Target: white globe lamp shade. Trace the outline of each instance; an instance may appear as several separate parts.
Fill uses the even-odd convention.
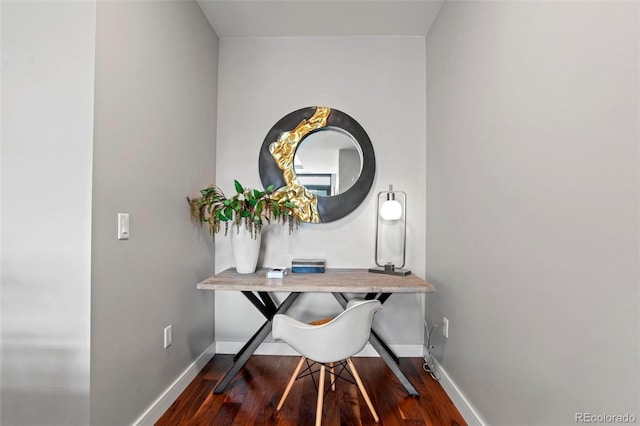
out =
[[[397,200],[391,199],[383,202],[380,208],[380,214],[383,219],[388,220],[399,220],[402,216],[402,206]]]

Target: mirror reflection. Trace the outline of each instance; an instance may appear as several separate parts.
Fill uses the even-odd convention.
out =
[[[358,179],[362,170],[363,161],[361,151],[356,141],[348,134],[338,129],[324,128],[325,129],[310,134],[301,141],[296,151],[294,159],[294,170],[300,184],[319,196],[331,196],[343,193],[353,186]]]
[[[259,154],[259,173],[263,185],[266,189],[272,184],[280,196],[287,196],[298,205],[298,212],[302,221],[310,223],[326,223],[338,220],[349,214],[364,201],[372,186],[375,176],[376,162],[372,143],[362,126],[350,116],[338,110],[320,106],[313,106],[299,109],[286,115],[274,124],[265,137]],[[322,166],[315,164],[317,159],[331,157],[328,165]]]

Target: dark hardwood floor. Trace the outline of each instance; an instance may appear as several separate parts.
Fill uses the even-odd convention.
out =
[[[299,359],[291,356],[252,356],[222,394],[214,394],[212,389],[231,363],[233,355],[216,355],[192,382],[155,425],[213,425],[217,426],[232,425],[250,426],[267,425],[288,425],[292,426],[313,425],[315,420],[316,392],[309,376],[295,383],[281,411],[276,413],[275,408]],[[408,396],[399,382],[380,358],[353,358],[354,362],[380,418],[380,423],[375,423],[356,385],[339,380],[335,391],[326,393],[323,414],[323,425],[329,426],[340,425],[467,425],[438,382],[422,369],[423,360],[419,358],[402,358],[400,364],[401,368],[420,393],[420,398]]]

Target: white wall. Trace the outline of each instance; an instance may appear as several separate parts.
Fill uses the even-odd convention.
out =
[[[186,199],[213,178],[215,171],[217,64],[217,37],[195,2],[99,2],[97,6],[93,214],[91,393],[91,425],[126,425],[137,419],[213,342],[213,293],[196,290],[196,283],[213,274],[213,246],[210,236],[191,223]],[[119,212],[130,213],[130,240],[116,240],[116,217]],[[173,345],[163,350],[163,328],[171,323],[173,331]]]
[[[289,265],[293,257],[319,257],[327,259],[327,267],[374,267],[375,201],[377,192],[387,188],[390,183],[408,193],[408,265],[418,276],[424,276],[425,198],[425,40],[421,37],[290,37],[286,38],[221,38],[220,45],[219,97],[216,181],[226,192],[233,193],[233,178],[248,187],[261,187],[258,169],[259,150],[267,133],[280,118],[297,109],[316,105],[327,106],[346,112],[361,124],[371,139],[377,160],[376,179],[371,192],[362,205],[345,218],[332,223],[303,226],[290,238],[284,228],[269,229],[263,235],[263,253],[260,264],[264,266]],[[252,335],[264,318],[239,294],[219,293],[216,297],[216,338],[218,350],[232,350]],[[382,335],[392,343],[420,347],[423,341],[417,299],[413,296],[393,295],[377,318]],[[330,295],[304,295],[291,312],[295,315],[312,312],[316,315],[338,311],[339,307]],[[233,265],[228,238],[220,234],[216,239],[216,272]]]
[[[639,3],[631,2],[446,2],[427,38],[427,278],[439,288],[428,311],[430,321],[439,321],[444,314],[450,319],[450,338],[436,341],[438,360],[488,425],[548,425],[575,424],[577,413],[634,415],[640,419],[639,264]]]
[[[1,222],[2,241],[0,317],[0,403],[0,423],[9,425],[58,425],[87,424],[89,420],[89,375],[91,231],[91,194],[94,68],[95,2],[3,2],[1,6],[2,99],[1,156],[2,191]]]

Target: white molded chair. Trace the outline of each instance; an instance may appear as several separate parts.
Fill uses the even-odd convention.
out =
[[[361,351],[369,339],[373,317],[376,311],[382,308],[381,302],[374,300],[354,299],[349,302],[346,310],[333,319],[320,325],[309,324],[303,323],[286,315],[280,314],[274,316],[272,332],[274,339],[286,342],[302,356],[275,411],[280,411],[296,379],[309,374],[303,374],[299,376],[300,371],[307,360],[320,364],[316,418],[316,426],[321,424],[324,389],[325,372],[328,363],[331,377],[331,386],[335,391],[335,378],[347,379],[339,374],[344,371],[350,372],[364,398],[375,421],[379,421],[378,417],[358,373],[353,364],[351,357]],[[338,363],[343,367],[337,376],[334,370],[334,363]],[[313,364],[307,363],[309,372]],[[345,369],[348,364],[349,370]]]

